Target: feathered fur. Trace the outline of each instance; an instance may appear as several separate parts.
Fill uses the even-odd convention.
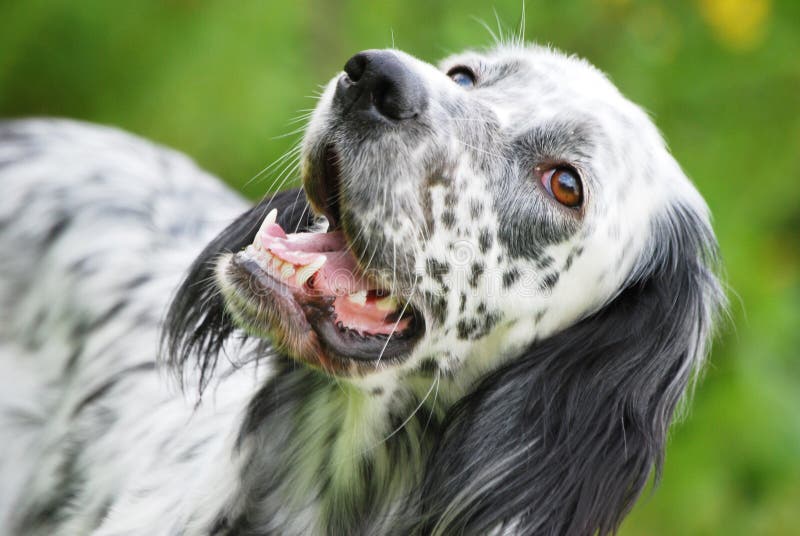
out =
[[[390,54],[435,98],[411,130],[386,134],[336,116],[333,79],[309,124],[304,151],[312,159],[324,144],[335,143],[341,157],[343,217],[348,228],[361,229],[352,247],[387,284],[413,286],[409,299],[425,318],[426,332],[406,361],[357,378],[335,377],[300,364],[265,339],[243,333],[229,314],[214,271],[221,258],[250,244],[267,212],[276,207],[282,228],[302,231],[318,224],[301,189],[276,193],[252,207],[179,155],[117,131],[69,122],[40,120],[0,123],[0,301],[3,321],[0,334],[0,535],[132,535],[469,534],[604,535],[614,533],[652,476],[660,473],[669,426],[703,363],[724,297],[716,274],[719,255],[704,203],[670,156],[649,120],[589,65],[549,50],[518,45],[449,59],[440,70],[394,50]],[[583,173],[589,201],[580,213],[563,210],[530,177],[531,168],[552,161],[568,161]],[[469,94],[444,75],[454,65],[478,66],[484,86]]]

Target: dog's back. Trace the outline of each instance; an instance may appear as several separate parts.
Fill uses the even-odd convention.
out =
[[[181,155],[111,129],[65,121],[37,120],[0,123],[0,344],[0,535],[12,530],[14,519],[24,515],[27,525],[47,533],[47,524],[60,516],[91,473],[86,460],[103,456],[102,446],[87,444],[85,437],[97,438],[111,428],[129,426],[137,412],[145,414],[169,396],[176,399],[175,406],[184,404],[163,386],[155,369],[159,322],[179,277],[206,242],[245,204]],[[90,500],[100,516],[103,490],[93,488]],[[113,402],[92,403],[108,390],[120,390]],[[102,476],[119,489],[121,473]],[[135,464],[136,454],[131,453],[129,463]]]

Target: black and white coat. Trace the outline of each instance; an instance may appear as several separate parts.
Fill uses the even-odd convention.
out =
[[[388,53],[427,95],[412,127],[386,131],[348,118],[337,100],[338,76],[328,85],[308,126],[301,159],[307,189],[322,147],[336,146],[342,175],[341,218],[362,237],[350,245],[362,257],[369,253],[371,274],[414,306],[425,323],[425,332],[404,359],[338,374],[294,360],[290,343],[275,348],[269,338],[232,321],[224,263],[255,239],[262,221],[273,207],[283,229],[316,230],[325,225],[298,189],[271,196],[253,207],[180,154],[112,129],[56,119],[0,122],[0,534],[38,535],[477,534],[608,534],[616,529],[661,461],[669,423],[705,355],[716,312],[724,302],[714,271],[716,246],[704,202],[669,154],[651,121],[589,64],[547,49],[510,44],[445,60],[440,70],[395,50]],[[557,204],[530,174],[544,164],[568,162],[583,178],[587,201],[576,213]],[[456,85],[446,74],[466,71],[475,85]]]

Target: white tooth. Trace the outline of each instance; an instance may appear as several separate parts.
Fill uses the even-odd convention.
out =
[[[307,265],[297,270],[296,275],[296,280],[299,286],[304,285],[309,278],[316,272],[310,269]]]
[[[319,256],[317,259],[306,265],[299,268],[296,273],[296,280],[299,286],[304,285],[309,278],[313,275],[325,264],[326,258],[325,256]]]
[[[296,272],[294,267],[290,262],[286,262],[281,269],[281,280],[288,280]]]
[[[275,260],[273,256],[267,251],[264,251],[262,259],[261,257],[262,263],[262,267],[267,271],[269,271],[273,265],[274,260]]]
[[[364,306],[366,302],[367,296],[367,290],[361,290],[361,291],[354,293],[348,295],[348,300],[352,302],[362,306]]]
[[[277,209],[273,208],[267,215],[260,226],[259,230],[256,234],[253,244],[257,250],[263,250],[262,238],[266,232],[266,228],[270,225],[276,222],[277,214]]]
[[[376,308],[381,311],[393,311],[397,309],[399,304],[395,297],[391,295],[384,298],[380,299],[375,302]]]
[[[268,226],[276,222],[277,214],[277,209],[273,208],[267,215],[262,224],[260,230],[260,232],[265,230]]]

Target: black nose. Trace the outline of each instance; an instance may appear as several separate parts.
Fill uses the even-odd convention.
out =
[[[334,98],[340,101],[346,110],[374,111],[381,116],[394,120],[410,119],[416,117],[425,109],[427,102],[427,95],[421,79],[393,52],[380,50],[368,50],[359,53],[350,58],[344,66],[345,73],[338,82]]]

